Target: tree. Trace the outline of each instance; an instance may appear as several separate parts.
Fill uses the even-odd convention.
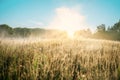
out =
[[[0,36],[7,36],[7,37],[13,34],[13,29],[9,26],[6,24],[1,24],[0,27]]]
[[[105,24],[100,24],[102,25],[97,26],[97,32],[105,32],[106,30]]]
[[[28,37],[30,34],[30,29],[26,28],[14,28],[14,36],[17,37]]]
[[[119,22],[115,23],[111,28],[112,31],[115,32],[120,32],[120,19]]]

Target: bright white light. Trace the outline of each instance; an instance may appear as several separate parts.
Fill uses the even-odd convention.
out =
[[[70,38],[74,38],[74,31],[67,31],[69,39]]]
[[[85,27],[85,16],[81,15],[79,11],[75,9],[71,8],[63,7],[59,7],[61,8],[58,8],[55,10],[56,14],[55,16],[48,26],[48,28],[52,28],[56,29],[65,30],[68,32],[69,37],[73,37],[75,31],[78,30],[86,28]]]

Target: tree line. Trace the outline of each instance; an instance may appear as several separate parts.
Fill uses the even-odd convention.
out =
[[[102,25],[97,26],[97,31],[94,35],[95,38],[103,39],[116,40],[120,40],[120,20],[112,26],[109,26],[106,28],[105,24],[100,24]]]
[[[0,37],[18,37],[16,38],[20,37],[19,38],[34,37],[49,38],[59,38],[57,37],[62,38],[63,38],[67,36],[66,34],[68,34],[64,31],[56,30],[52,29],[48,29],[36,28],[25,28],[19,27],[13,28],[6,24],[1,24],[0,27]]]
[[[106,25],[104,24],[98,25],[96,28],[96,30],[93,34],[90,29],[84,30],[80,30],[75,32],[75,35],[78,37],[82,35],[82,37],[92,38],[99,39],[103,39],[112,40],[116,40],[120,41],[120,20],[111,26],[106,27]]]
[[[20,37],[24,38],[29,37],[34,37],[49,38],[66,38],[67,36],[67,32],[58,30],[50,29],[33,28],[23,28],[19,27],[13,28],[6,24],[1,24],[0,27],[0,37]],[[120,19],[119,21],[114,24],[114,25],[107,27],[106,28],[105,24],[102,24],[96,27],[96,32],[94,33],[92,33],[90,29],[83,30],[79,30],[74,33],[74,36],[77,38],[81,37],[92,38],[101,39],[116,40],[120,40]]]

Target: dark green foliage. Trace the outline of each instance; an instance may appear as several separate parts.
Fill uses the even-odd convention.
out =
[[[19,37],[23,38],[34,37],[49,38],[65,38],[67,34],[65,31],[55,30],[51,29],[47,29],[35,28],[23,28],[19,27],[15,28],[10,27],[7,25],[6,24],[2,24],[1,26],[0,24],[0,37]]]
[[[5,24],[1,24],[3,25],[0,25],[0,36],[4,36],[2,37],[7,36],[14,34],[13,33],[13,29],[9,26]]]
[[[97,26],[97,32],[105,32],[106,31],[105,27],[106,29],[105,24],[100,24],[102,25]]]
[[[33,37],[48,38],[67,38],[67,34],[68,35],[65,31],[56,30],[52,29],[48,29],[34,28],[23,28],[19,27],[17,28],[13,28],[5,24],[1,24],[3,25],[0,25],[0,37],[23,37],[21,38],[25,37],[23,38],[29,37]],[[118,22],[114,24],[114,25],[110,27],[110,26],[106,28],[105,24],[100,24],[102,25],[97,26],[97,28],[96,32],[92,34],[91,30],[90,29],[84,30],[79,30],[74,33],[74,37],[77,38],[83,37],[88,38],[94,38],[101,39],[114,40],[118,40],[119,42],[120,38],[120,21],[118,21]]]
[[[120,67],[118,67],[118,80],[120,80]]]
[[[101,25],[97,27],[97,32],[93,34],[93,37],[98,39],[102,39],[115,40],[120,40],[120,21],[116,23],[112,26],[107,28],[107,31],[105,26],[106,25],[102,24]]]
[[[30,29],[26,28],[14,28],[14,36],[21,37],[28,37],[30,34]]]

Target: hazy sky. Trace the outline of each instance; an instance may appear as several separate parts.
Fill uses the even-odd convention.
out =
[[[107,25],[107,26],[112,25],[120,19],[120,0],[0,0],[0,24],[7,24],[13,27],[21,27],[19,26],[26,27],[45,27],[43,28],[50,27],[58,27],[67,28],[76,29],[86,27],[94,28],[98,25],[103,23]]]

